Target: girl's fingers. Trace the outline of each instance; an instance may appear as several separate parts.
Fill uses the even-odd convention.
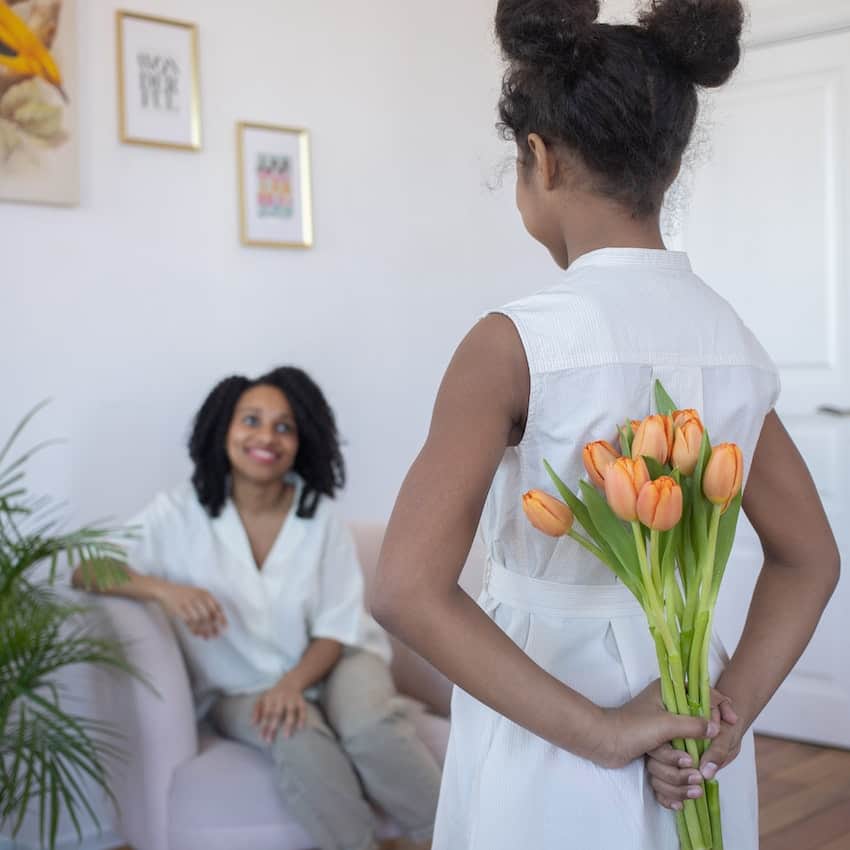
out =
[[[675,811],[681,811],[683,807],[682,801],[674,801],[656,794],[656,799],[659,804],[668,809]]]
[[[732,705],[731,701],[726,700],[720,703],[719,709],[722,721],[728,724],[733,725],[737,723],[739,718]]]
[[[719,706],[712,706],[710,713],[711,721],[719,727],[721,720],[721,712]]]
[[[698,770],[694,769],[682,769],[670,766],[654,760],[649,760],[647,766],[647,770],[651,777],[658,779],[672,786],[679,787],[693,785],[700,785],[702,782],[702,777]]]
[[[715,689],[711,689],[711,703],[712,709],[718,709],[720,714],[720,719],[724,722],[733,725],[738,722],[738,716],[734,709],[731,699]]]
[[[692,759],[686,752],[675,749],[670,743],[666,743],[646,754],[652,759],[674,767],[687,768],[693,766]]]
[[[670,801],[683,801],[689,799],[696,799],[703,796],[703,789],[701,785],[674,786],[654,777],[649,781],[657,797],[662,797]]]

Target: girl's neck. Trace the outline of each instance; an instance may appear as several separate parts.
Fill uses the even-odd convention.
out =
[[[267,514],[274,514],[283,508],[288,510],[292,497],[293,485],[282,480],[268,483],[258,483],[234,474],[231,484],[231,497],[240,515],[257,516]]]
[[[572,205],[563,212],[562,230],[570,264],[586,253],[604,248],[624,248],[665,249],[660,224],[660,214],[651,215],[638,220],[616,202],[588,194],[582,200],[581,204]]]

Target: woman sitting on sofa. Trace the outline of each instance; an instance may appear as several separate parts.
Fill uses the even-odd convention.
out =
[[[133,522],[139,534],[128,549],[128,582],[106,592],[159,603],[175,624],[202,712],[210,707],[212,721],[223,735],[269,750],[277,767],[281,791],[290,811],[323,850],[376,850],[375,819],[363,792],[402,825],[414,847],[430,848],[440,781],[439,767],[399,707],[389,669],[389,642],[364,607],[362,575],[352,539],[330,501],[346,477],[333,414],[319,388],[302,370],[283,366],[253,381],[239,375],[222,380],[210,393],[196,417],[188,447],[195,469],[190,482],[158,497]],[[74,586],[86,586],[84,568],[74,572]]]

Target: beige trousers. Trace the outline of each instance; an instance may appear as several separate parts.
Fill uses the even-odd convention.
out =
[[[383,660],[369,652],[348,649],[321,686],[318,704],[309,702],[306,726],[287,739],[279,733],[272,743],[264,742],[250,719],[258,694],[223,696],[212,706],[211,719],[222,734],[269,752],[275,764],[279,783],[287,808],[323,850],[374,850],[377,846],[375,838],[376,819],[366,797],[390,815],[413,841],[426,841],[432,835],[440,783],[440,769],[430,752],[419,738],[402,702],[396,694],[389,669]]]

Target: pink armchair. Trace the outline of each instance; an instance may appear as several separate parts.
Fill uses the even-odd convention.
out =
[[[143,605],[119,598],[97,597],[97,601],[117,635],[127,642],[130,660],[147,674],[157,693],[129,677],[109,677],[108,691],[101,694],[102,717],[116,725],[124,735],[127,760],[113,768],[113,787],[120,809],[118,830],[135,850],[305,850],[314,847],[308,835],[290,818],[279,796],[268,757],[247,746],[225,739],[196,724],[188,677],[173,630],[163,612],[154,604]],[[416,725],[425,743],[442,764],[447,743],[450,685],[438,670],[394,640],[393,673],[399,692],[422,702],[426,708],[416,716]],[[358,525],[353,530],[368,585],[374,570],[384,530],[380,525]],[[462,585],[474,596],[480,588],[483,574],[483,556],[476,546],[464,570]],[[394,825],[385,821],[382,834],[394,834]]]

